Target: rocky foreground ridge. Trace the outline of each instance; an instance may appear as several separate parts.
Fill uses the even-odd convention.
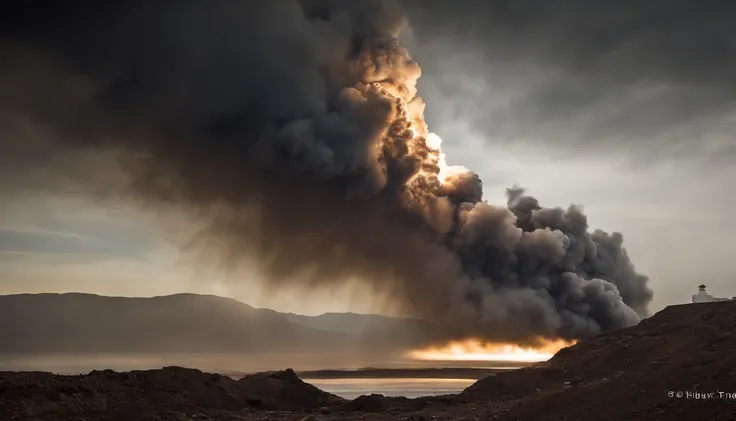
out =
[[[530,367],[498,374],[482,379],[458,395],[412,399],[365,396],[349,401],[322,391],[304,382],[291,370],[251,375],[238,380],[225,376],[177,367],[121,373],[105,370],[78,376],[64,376],[35,372],[0,372],[0,420],[304,420],[613,420],[736,420],[736,302],[721,302],[669,307],[634,327],[598,336],[561,351],[550,361]]]

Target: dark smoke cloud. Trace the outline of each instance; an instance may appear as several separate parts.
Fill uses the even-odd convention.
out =
[[[151,206],[166,202],[200,213],[208,227],[200,240],[233,265],[246,254],[254,255],[272,287],[332,286],[356,277],[394,296],[407,312],[436,322],[438,331],[449,336],[474,335],[492,339],[522,341],[542,337],[579,338],[638,323],[652,297],[646,277],[637,273],[622,246],[622,235],[590,230],[581,208],[544,208],[518,188],[508,190],[508,209],[482,202],[482,183],[475,173],[452,173],[443,184],[438,178],[438,152],[427,144],[421,102],[414,89],[420,69],[396,40],[407,19],[392,2],[266,1],[171,1],[147,2],[131,0],[110,5],[97,2],[24,2],[4,11],[0,34],[0,110],[4,119],[0,150],[16,164],[3,172],[9,180],[22,181],[17,174],[80,168],[81,161],[67,154],[114,152],[131,179],[131,189]],[[105,168],[82,166],[89,182],[98,181]],[[34,144],[12,134],[29,125],[46,136],[27,134]],[[63,155],[65,165],[54,164]]]

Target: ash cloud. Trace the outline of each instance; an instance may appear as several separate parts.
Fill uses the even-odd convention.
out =
[[[56,174],[89,162],[70,157],[60,166],[54,157],[114,151],[131,179],[130,189],[150,206],[167,203],[198,212],[208,227],[202,237],[220,257],[235,265],[246,254],[257,257],[272,287],[329,287],[354,277],[392,295],[410,314],[433,321],[442,335],[453,337],[472,335],[494,340],[528,341],[541,337],[579,338],[638,323],[652,297],[646,276],[637,273],[623,248],[621,235],[590,230],[580,207],[545,208],[517,187],[508,191],[508,208],[482,202],[482,181],[474,173],[452,171],[443,182],[439,152],[430,142],[416,83],[422,69],[396,40],[407,20],[397,4],[387,1],[346,2],[278,0],[274,1],[164,1],[155,3],[130,0],[109,5],[92,2],[17,2],[4,12],[0,33],[0,109],[4,119],[1,149],[16,164],[3,175],[13,181],[40,168]],[[28,151],[17,135],[21,121],[50,134]],[[78,182],[100,180],[105,168],[88,164]],[[11,183],[5,190],[24,190],[24,185]]]

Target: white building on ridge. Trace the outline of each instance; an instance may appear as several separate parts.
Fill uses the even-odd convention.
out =
[[[723,301],[730,301],[730,298],[721,298],[712,296],[706,292],[706,286],[703,284],[701,284],[697,293],[692,296],[692,302],[695,303],[718,302]]]

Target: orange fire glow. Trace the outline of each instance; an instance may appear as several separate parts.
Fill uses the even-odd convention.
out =
[[[540,340],[538,346],[523,346],[507,343],[491,343],[475,339],[467,339],[459,341],[453,341],[441,346],[436,346],[410,351],[409,357],[420,360],[443,361],[486,361],[509,362],[538,362],[548,360],[561,349],[574,345],[575,341],[555,340]]]

